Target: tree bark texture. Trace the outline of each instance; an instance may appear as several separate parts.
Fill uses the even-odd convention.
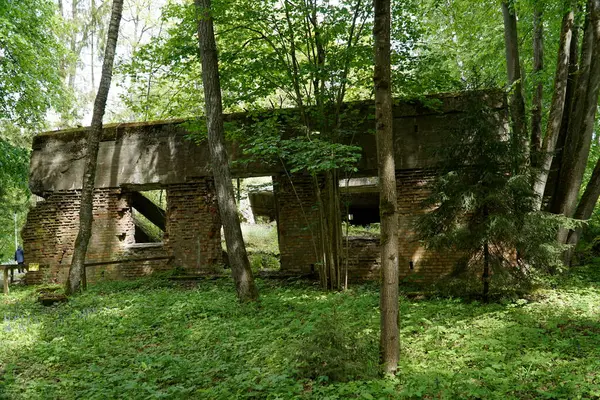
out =
[[[487,303],[489,300],[489,293],[490,273],[490,269],[489,256],[490,258],[489,249],[489,245],[487,239],[484,244],[484,267],[482,276],[483,286],[483,301]]]
[[[537,209],[540,210],[546,185],[552,162],[553,157],[561,127],[565,105],[567,90],[569,67],[571,41],[574,21],[574,11],[571,9],[566,12],[563,18],[558,55],[553,94],[546,132],[543,142],[540,156],[541,160],[539,173],[534,184],[534,192],[537,197]]]
[[[69,89],[74,90],[75,88],[75,81],[77,69],[77,60],[80,55],[77,51],[77,30],[73,29],[71,33],[70,42],[70,49],[71,53],[77,55],[77,59],[73,59],[70,63],[69,70],[68,85]],[[74,27],[78,18],[78,0],[72,0],[71,6],[71,20]]]
[[[560,132],[558,137],[546,186],[544,197],[550,200],[546,206],[546,210],[550,210],[552,206],[552,201],[557,188],[557,182],[563,157],[563,153],[570,122],[571,113],[577,79],[579,68],[579,62],[578,58],[579,52],[579,36],[580,30],[577,24],[574,24],[571,42],[571,47],[569,59],[569,74],[567,84],[567,89],[565,101],[565,106],[562,119]]]
[[[551,209],[552,212],[570,217],[574,215],[578,196],[589,154],[598,99],[598,90],[600,86],[600,0],[589,0],[587,7],[587,13],[579,76],[572,106],[569,126],[562,158],[562,162]],[[558,239],[564,243],[567,235],[566,231],[562,231]]]
[[[523,161],[528,163],[529,153],[529,142],[527,132],[526,121],[525,104],[523,92],[523,85],[521,76],[518,44],[517,21],[515,13],[506,0],[502,2],[502,9],[504,21],[504,28],[506,59],[508,82],[511,87],[512,92],[510,106],[510,111],[514,138],[521,147],[523,154]]]
[[[123,6],[123,0],[113,0],[111,16],[107,39],[100,83],[94,105],[91,126],[87,140],[86,158],[82,186],[80,212],[80,222],[78,234],[75,243],[75,247],[66,287],[67,295],[81,291],[82,279],[85,288],[85,259],[92,230],[93,214],[93,198],[98,150],[103,126],[102,122],[105,110],[112,77],[113,66],[115,55]]]
[[[374,20],[375,55],[374,85],[375,89],[376,121],[376,133],[380,198],[381,235],[381,281],[380,302],[381,322],[380,345],[380,352],[384,373],[396,373],[399,357],[399,316],[398,277],[398,227],[397,200],[394,157],[393,127],[391,85],[390,32],[391,21],[389,0],[374,0],[375,11]]]
[[[575,219],[585,220],[590,219],[600,195],[600,160],[598,160],[594,169],[591,177],[581,198],[574,215]]]
[[[223,224],[226,244],[233,277],[236,287],[238,297],[241,302],[254,301],[258,299],[258,291],[254,281],[245,246],[240,225],[229,166],[229,159],[225,145],[221,90],[218,68],[218,61],[210,0],[195,0],[196,9],[198,17],[198,32],[200,53],[202,65],[202,76],[204,91],[205,109],[208,133],[208,140],[220,214]]]
[[[573,218],[581,220],[589,220],[591,217],[600,196],[600,160],[598,160],[593,171],[592,175],[580,200],[577,208],[574,214]],[[580,237],[582,232],[582,228],[578,228],[573,231],[570,231],[567,238],[566,243],[572,246],[576,246]],[[572,257],[572,251],[569,251],[565,256],[565,264],[569,265]]]
[[[532,116],[531,147],[531,164],[536,167],[538,154],[541,149],[542,133],[542,112],[543,90],[543,84],[540,80],[536,85],[533,96],[533,103],[531,112]],[[541,4],[537,1],[534,13],[533,50],[533,72],[538,81],[544,68],[543,57],[544,52],[543,39],[543,14],[541,8]]]
[[[341,254],[342,245],[341,224],[341,211],[339,207],[340,202],[339,189],[339,177],[336,170],[330,170],[325,173],[326,205],[324,208],[326,211],[328,250],[328,265],[330,288],[331,290],[341,290],[341,267],[342,263]]]

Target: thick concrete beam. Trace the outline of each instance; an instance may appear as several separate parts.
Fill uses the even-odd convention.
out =
[[[212,176],[209,159],[209,151],[206,142],[197,144],[190,140],[190,120],[174,120],[143,123],[113,124],[105,126],[98,157],[98,165],[95,184],[96,188],[129,187],[140,189],[153,189],[173,184],[182,184],[201,177]],[[460,94],[432,96],[425,101],[396,101],[394,108],[394,139],[396,166],[398,170],[432,167],[436,162],[436,150],[443,146],[447,132],[455,126],[460,114],[465,111],[465,100]],[[53,191],[80,189],[83,175],[87,128],[42,133],[34,138],[30,169],[30,185],[32,192],[41,195]],[[342,124],[342,129],[353,130],[353,134],[347,136],[347,141],[362,148],[362,157],[358,167],[358,175],[373,176],[377,174],[376,148],[374,134],[374,102],[366,101],[345,104],[348,117]],[[232,163],[232,177],[276,175],[283,172],[281,165],[258,162],[253,163]],[[499,111],[501,126],[506,119],[504,96],[498,93],[482,93],[481,98],[491,107]],[[243,113],[226,115],[226,121],[248,126],[257,117]],[[242,150],[234,143],[229,143],[229,153],[232,160],[243,160]],[[297,110],[276,111],[283,120],[297,116]],[[264,117],[272,116],[272,112],[264,112]]]
[[[164,232],[166,228],[165,227],[166,212],[147,198],[138,192],[131,192],[131,206],[144,216],[151,222]]]

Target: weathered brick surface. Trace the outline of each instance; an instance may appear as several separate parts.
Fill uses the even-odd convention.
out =
[[[79,226],[80,190],[51,192],[44,201],[40,202],[29,212],[26,224],[22,232],[26,262],[40,263],[40,272],[29,272],[27,278],[28,282],[49,281],[63,282],[66,278],[73,254],[75,240]],[[134,243],[134,225],[128,201],[128,196],[119,189],[95,189],[94,199],[92,235],[89,244],[86,262],[97,262],[127,258],[127,245]],[[93,281],[95,275],[92,273],[89,281]]]
[[[317,208],[317,201],[311,176],[293,176],[293,186],[286,175],[273,176],[273,186],[278,216],[277,220],[280,257],[282,270],[288,272],[309,273],[319,268],[314,265],[317,261],[317,250],[319,246],[319,217]]]
[[[134,278],[152,274],[159,271],[165,271],[173,268],[168,261],[163,258],[167,256],[167,252],[162,243],[149,243],[147,244],[140,244],[128,245],[125,252],[121,256],[123,262],[118,264],[112,264],[93,266],[88,266],[86,269],[88,280],[92,282],[103,280],[114,280]],[[152,258],[162,258],[158,260],[147,260]],[[131,260],[146,260],[141,261],[127,262]]]
[[[347,264],[349,280],[365,280],[378,279],[380,275],[380,263],[381,259],[380,246],[380,239],[377,237],[370,238],[362,237],[349,237],[347,242],[343,240],[344,252],[344,262],[343,266],[344,272],[346,267],[345,261],[346,257],[346,247],[347,245],[348,262]]]
[[[108,264],[88,266],[86,270],[89,282],[105,279],[120,279],[137,277],[172,268],[179,267],[191,273],[213,271],[222,261],[220,222],[212,178],[204,178],[188,184],[172,185],[167,187],[167,210],[165,244],[135,244],[135,228],[128,193],[116,188],[95,190],[94,201],[94,219],[86,263],[104,262]],[[40,264],[40,271],[27,273],[27,283],[54,282],[64,282],[67,278],[79,224],[80,190],[50,192],[45,199],[30,211],[22,234],[27,262]],[[132,261],[150,258],[164,258],[160,260]]]
[[[87,267],[88,281],[138,277],[156,271],[179,267],[190,273],[212,272],[222,264],[221,225],[212,178],[202,178],[192,182],[167,186],[167,213],[164,246],[134,244],[134,226],[128,194],[120,189],[96,189],[94,200],[94,223],[87,258],[88,263],[124,260],[124,262]],[[30,212],[22,234],[27,261],[40,263],[41,271],[28,273],[27,282],[53,281],[61,282],[66,279],[73,252],[73,247],[79,223],[80,190],[52,192]],[[308,273],[314,270],[319,246],[319,220],[312,178],[307,176],[294,176],[292,186],[287,176],[274,176],[273,181],[278,214],[278,231],[282,270],[287,272]],[[398,192],[399,222],[399,270],[401,278],[423,281],[432,281],[450,272],[457,260],[457,254],[427,251],[415,238],[414,225],[417,217],[424,212],[420,205],[429,193],[427,186],[435,175],[435,171],[424,169],[398,171],[396,177]],[[350,279],[375,279],[379,276],[380,260],[378,239],[353,238],[349,241],[348,264]],[[159,260],[129,263],[125,260],[164,257],[171,256],[171,261]]]
[[[223,263],[221,241],[221,224],[213,178],[202,178],[193,182],[167,186],[167,211],[166,232],[164,240],[168,253],[174,256],[174,265],[182,268],[191,273],[198,272],[211,272]]]
[[[436,175],[436,171],[432,169],[397,170],[396,174],[399,220],[398,244],[399,248],[399,272],[402,280],[434,281],[451,272],[458,259],[458,255],[451,252],[440,253],[435,251],[425,249],[422,243],[418,241],[415,231],[415,223],[419,216],[426,212],[421,205],[430,193],[428,186],[433,180]],[[411,270],[411,261],[413,266]]]
[[[399,272],[401,280],[434,281],[451,272],[458,259],[458,255],[451,252],[441,253],[426,249],[417,239],[414,226],[418,217],[425,212],[421,205],[430,193],[428,186],[436,175],[436,171],[431,169],[397,170],[396,177],[398,200],[399,228],[398,232]],[[293,176],[294,189],[286,176],[274,178],[274,187],[279,214],[278,223],[282,270],[292,272],[309,272],[316,259],[313,241],[318,247],[318,214],[315,210],[316,201],[311,178],[302,176]],[[356,238],[350,238],[348,245],[348,272],[350,280],[377,279],[380,273],[380,247],[378,238]],[[298,199],[302,201],[302,208]]]

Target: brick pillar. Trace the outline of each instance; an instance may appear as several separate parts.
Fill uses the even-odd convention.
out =
[[[167,207],[165,243],[168,253],[174,257],[174,266],[183,268],[191,273],[214,272],[216,267],[221,266],[223,262],[221,242],[221,225],[213,178],[206,177],[184,184],[176,184],[167,186]]]
[[[74,244],[79,227],[80,190],[53,192],[29,211],[22,233],[26,263],[39,263],[41,271],[28,273],[27,278],[28,283],[36,283],[44,281],[64,282],[67,277],[74,249]],[[127,245],[134,242],[134,225],[127,197],[119,188],[95,189],[94,200],[92,233],[85,262],[116,261],[125,254]],[[93,276],[91,269],[88,278]]]
[[[426,212],[422,206],[423,201],[429,196],[430,192],[428,186],[433,180],[436,175],[436,171],[431,169],[397,170],[396,175],[399,218],[399,270],[401,278],[414,279],[420,281],[434,281],[451,272],[460,256],[451,251],[439,252],[426,249],[418,240],[415,230],[415,224],[419,216]]]
[[[273,188],[276,202],[277,214],[278,237],[281,263],[281,270],[286,272],[309,273],[313,270],[317,271],[317,257],[315,249],[320,247],[319,238],[319,216],[317,206],[317,200],[311,176],[297,175],[292,176],[293,186],[286,175],[273,176]]]

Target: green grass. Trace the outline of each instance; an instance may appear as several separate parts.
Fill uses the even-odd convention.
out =
[[[241,226],[245,244],[252,270],[256,272],[264,270],[279,270],[280,266],[279,257],[279,249],[276,222],[270,223],[261,223],[254,224],[242,223]],[[223,237],[222,244],[223,250],[226,250],[226,244]]]
[[[276,223],[267,224],[241,224],[244,239],[248,252],[253,253],[266,253],[274,255],[279,255],[279,249]]]
[[[380,223],[373,223],[365,226],[357,225],[348,225],[348,235],[351,236],[368,237],[372,237],[376,238],[380,236]],[[346,224],[344,224],[343,229],[344,235],[346,232]]]
[[[600,275],[597,268],[589,268],[561,280],[559,289],[536,292],[536,302],[523,300],[487,305],[455,299],[401,300],[401,362],[398,377],[384,379],[376,377],[378,329],[378,294],[376,285],[355,286],[346,293],[325,293],[308,283],[260,281],[261,301],[259,305],[238,305],[233,286],[228,280],[206,281],[191,290],[155,279],[98,284],[61,307],[44,308],[35,302],[37,288],[17,288],[0,302],[3,323],[0,327],[0,398],[15,399],[136,399],[175,398],[226,399],[243,398],[266,399],[372,399],[421,398],[478,399],[600,398]],[[333,382],[332,377],[351,380]]]
[[[279,255],[279,249],[277,231],[277,226],[275,222],[271,223],[255,224],[241,223],[242,233],[247,251],[250,253],[266,253],[274,255]],[[222,238],[222,246],[225,251],[226,249],[225,239]]]

